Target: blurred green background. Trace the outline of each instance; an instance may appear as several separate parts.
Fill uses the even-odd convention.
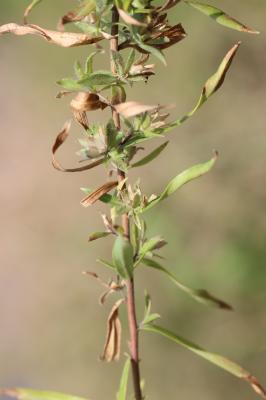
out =
[[[162,234],[169,243],[163,254],[168,257],[164,263],[186,283],[197,288],[203,287],[236,306],[234,313],[205,308],[186,297],[161,275],[142,270],[137,273],[138,315],[142,313],[144,288],[148,288],[153,300],[153,309],[162,315],[164,325],[201,345],[230,357],[242,364],[266,384],[266,311],[266,247],[265,182],[266,66],[265,25],[266,5],[264,0],[211,1],[260,32],[260,36],[247,35],[225,29],[187,6],[181,5],[170,13],[172,22],[182,22],[188,34],[186,39],[166,52],[168,68],[157,64],[157,76],[146,86],[141,84],[132,89],[129,98],[145,102],[176,103],[176,117],[192,108],[205,81],[215,70],[226,51],[239,40],[243,42],[224,86],[189,122],[170,134],[171,143],[157,161],[131,174],[132,181],[140,174],[142,185],[148,193],[159,192],[169,179],[188,166],[209,159],[214,148],[220,151],[220,160],[210,174],[184,188],[147,216],[151,234]],[[1,105],[0,109],[1,217],[0,316],[1,320],[0,343],[0,386],[25,386],[73,393],[97,400],[114,399],[123,363],[105,364],[97,360],[105,339],[105,323],[111,300],[101,309],[97,299],[102,290],[95,282],[82,276],[81,272],[87,268],[108,278],[108,272],[94,261],[99,256],[109,258],[112,242],[108,240],[87,244],[88,233],[101,228],[100,212],[106,209],[100,204],[85,210],[78,204],[82,196],[79,186],[99,186],[105,179],[107,172],[101,167],[88,173],[63,175],[52,168],[50,150],[56,134],[70,114],[69,99],[56,100],[56,80],[71,75],[74,59],[84,60],[90,48],[61,49],[34,37],[17,37],[5,35],[0,40]],[[257,397],[244,383],[162,338],[146,333],[141,336],[141,366],[149,399],[248,400]],[[47,0],[30,16],[30,21],[48,28],[54,28],[59,17],[77,3],[69,0]],[[0,23],[21,22],[23,12],[28,1],[0,0]],[[74,165],[79,131],[75,130],[59,157],[68,165]],[[105,112],[90,114],[90,120],[108,117]]]

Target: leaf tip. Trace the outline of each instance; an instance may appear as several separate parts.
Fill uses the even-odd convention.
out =
[[[214,161],[218,161],[217,160],[219,157],[219,151],[215,149],[213,151],[214,157],[213,155]]]
[[[245,378],[245,379],[252,387],[255,392],[264,399],[266,399],[266,392],[265,390],[259,382],[255,376],[250,375]]]

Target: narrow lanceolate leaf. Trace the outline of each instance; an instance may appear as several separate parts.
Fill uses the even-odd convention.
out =
[[[62,172],[79,172],[91,169],[103,163],[105,159],[103,158],[102,158],[84,166],[75,168],[65,168],[56,160],[55,155],[55,154],[61,145],[65,142],[68,137],[71,125],[71,121],[67,121],[64,125],[61,131],[57,136],[52,148],[52,164],[54,168]]]
[[[180,125],[195,114],[195,113],[215,92],[219,90],[223,83],[225,79],[226,75],[237,52],[240,45],[240,42],[231,48],[222,61],[217,70],[207,81],[204,86],[200,97],[194,109],[182,117],[178,119],[169,125],[170,126],[163,131],[169,130],[176,126]]]
[[[170,196],[172,194],[183,186],[187,183],[205,174],[211,170],[217,160],[218,154],[216,151],[214,157],[210,160],[208,162],[196,165],[184,171],[171,180],[164,190],[161,195],[156,198],[150,202],[147,206],[143,208],[140,212],[144,212],[148,210]]]
[[[42,0],[35,0],[31,1],[31,2],[26,9],[24,13],[24,24],[27,24],[27,19],[30,13],[33,9],[36,6],[40,3],[41,3]]]
[[[110,262],[106,260],[102,259],[97,259],[96,261],[100,263],[106,267],[112,270],[116,270],[116,267]]]
[[[119,235],[116,239],[113,248],[112,255],[113,263],[115,266],[120,276],[125,279],[129,278],[132,276],[133,266],[133,247],[131,243],[126,239],[123,236]]]
[[[15,23],[10,23],[5,25],[0,26],[0,35],[10,33],[21,36],[29,34],[36,35],[42,38],[51,43],[56,44],[63,47],[71,47],[90,44],[95,43],[103,39],[102,37],[95,37],[88,34],[68,32],[64,32],[48,30],[32,24],[28,25],[19,25]]]
[[[142,263],[147,266],[158,270],[166,274],[178,288],[187,294],[191,297],[198,302],[209,306],[213,306],[217,308],[228,310],[233,310],[232,306],[222,300],[219,299],[212,295],[207,291],[203,289],[193,289],[185,285],[178,280],[174,274],[167,269],[162,266],[156,261],[152,259],[146,257],[142,259]]]
[[[218,23],[228,28],[230,28],[239,31],[254,34],[258,34],[259,32],[252,29],[238,21],[234,18],[231,17],[223,11],[216,7],[198,2],[186,0],[185,2],[189,5],[215,20]]]
[[[119,319],[119,309],[120,305],[124,302],[124,299],[121,299],[116,302],[111,311],[108,318],[107,325],[107,331],[105,343],[103,353],[101,357],[101,360],[109,362],[114,361],[118,361],[120,356],[121,340],[121,336],[122,330],[121,323]]]
[[[152,332],[157,333],[169,339],[193,352],[203,358],[221,368],[225,370],[231,374],[249,383],[255,391],[258,394],[264,399],[266,399],[266,393],[264,389],[255,377],[253,376],[247,371],[237,364],[226,358],[218,354],[209,352],[199,346],[176,334],[160,326],[151,324],[148,324],[141,327],[141,329]]]
[[[112,181],[104,184],[91,193],[87,196],[81,201],[81,205],[85,207],[92,205],[104,195],[113,189],[118,185],[118,181]]]
[[[6,389],[0,390],[0,396],[7,396],[15,398],[19,400],[88,400],[81,397],[71,395],[67,394],[49,391],[41,391],[25,388],[14,388],[10,389]]]
[[[117,400],[126,400],[127,390],[128,380],[130,368],[130,360],[128,357],[127,359],[124,366],[121,378],[120,383],[119,389],[117,395]]]
[[[139,167],[144,165],[152,161],[157,157],[158,157],[168,144],[169,142],[167,141],[158,147],[145,157],[140,160],[137,162],[131,165],[131,167]]]
[[[112,233],[110,232],[95,232],[91,234],[90,235],[88,241],[90,242],[98,239],[103,238],[110,235]]]

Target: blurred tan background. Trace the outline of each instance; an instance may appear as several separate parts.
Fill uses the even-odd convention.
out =
[[[232,303],[237,311],[229,313],[207,308],[194,302],[181,293],[161,275],[142,270],[137,273],[138,313],[142,313],[144,287],[153,297],[153,309],[163,316],[162,324],[203,346],[239,361],[266,384],[266,291],[266,217],[265,213],[266,147],[266,44],[265,27],[266,5],[264,0],[211,1],[260,32],[260,36],[247,35],[225,29],[192,9],[180,4],[171,15],[172,22],[182,22],[188,34],[187,39],[167,52],[168,68],[158,65],[158,75],[146,86],[140,84],[131,91],[129,98],[149,102],[176,103],[176,116],[181,115],[193,106],[205,81],[215,70],[226,51],[239,40],[243,42],[224,86],[189,122],[170,134],[171,144],[155,162],[132,174],[132,180],[141,174],[142,185],[148,193],[159,192],[169,179],[188,166],[209,159],[213,148],[220,151],[219,163],[209,175],[187,186],[147,216],[151,234],[162,234],[169,243],[164,253],[167,257],[166,264],[186,283],[197,288],[203,287]],[[96,400],[114,399],[123,363],[107,365],[98,361],[105,337],[105,322],[111,301],[103,309],[97,305],[101,287],[81,275],[84,269],[94,270],[106,277],[109,273],[94,261],[100,255],[104,258],[110,257],[112,241],[108,239],[88,244],[88,234],[101,228],[100,212],[106,208],[100,204],[86,210],[79,205],[82,194],[78,187],[85,186],[93,187],[104,182],[106,171],[101,167],[88,173],[62,174],[51,168],[50,149],[56,134],[69,116],[68,99],[56,100],[56,80],[71,75],[74,59],[85,60],[90,48],[64,49],[48,44],[37,37],[5,36],[0,39],[0,73],[1,79],[0,114],[1,234],[0,297],[0,386],[24,386],[68,392]],[[244,383],[162,338],[143,333],[141,338],[142,370],[149,399],[249,400],[257,397]],[[72,8],[76,2],[68,0],[46,1],[33,12],[30,21],[48,28],[54,28],[60,15]],[[21,22],[27,1],[0,0],[0,23]],[[59,155],[66,165],[74,165],[79,131],[73,129],[73,135]],[[96,113],[89,116],[97,120],[101,115]]]

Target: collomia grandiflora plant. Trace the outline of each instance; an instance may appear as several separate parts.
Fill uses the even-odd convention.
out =
[[[64,172],[75,172],[86,171],[104,164],[109,172],[109,179],[95,189],[84,189],[85,195],[80,204],[86,208],[99,201],[110,207],[110,213],[102,215],[104,230],[90,235],[89,242],[112,235],[114,240],[111,261],[98,260],[111,271],[112,277],[108,283],[103,282],[96,273],[89,271],[85,274],[97,279],[106,289],[100,300],[103,305],[109,295],[116,293],[118,297],[111,309],[107,323],[107,333],[101,359],[108,362],[119,360],[121,343],[121,323],[119,319],[119,308],[125,306],[127,310],[129,330],[129,353],[126,358],[116,400],[125,400],[132,397],[127,394],[128,372],[132,371],[134,398],[140,400],[145,398],[140,371],[139,334],[145,331],[158,334],[185,348],[248,383],[262,398],[266,398],[266,393],[256,378],[237,364],[215,353],[211,353],[158,324],[159,315],[151,311],[151,298],[145,294],[145,315],[137,321],[134,290],[134,275],[141,268],[149,267],[166,274],[177,287],[198,302],[230,311],[231,306],[213,296],[209,292],[188,287],[181,283],[175,275],[158,262],[157,252],[167,243],[159,236],[146,237],[145,213],[166,199],[187,183],[209,172],[216,163],[217,153],[207,162],[193,166],[175,176],[158,195],[145,195],[138,182],[129,184],[130,169],[141,167],[154,160],[166,148],[168,141],[164,142],[143,158],[139,158],[139,151],[146,141],[164,138],[166,134],[180,126],[194,114],[222,85],[240,44],[235,44],[224,57],[214,74],[206,81],[195,107],[181,118],[171,119],[166,107],[156,104],[148,105],[133,100],[127,94],[127,89],[140,82],[147,82],[155,73],[155,65],[149,62],[150,57],[166,65],[166,49],[185,39],[186,33],[181,23],[170,25],[167,14],[183,3],[213,19],[216,23],[238,31],[253,34],[258,33],[234,19],[218,8],[194,1],[170,0],[159,1],[147,0],[79,0],[75,9],[62,17],[55,32],[28,23],[29,13],[43,0],[33,0],[24,13],[24,24],[9,23],[0,27],[0,34],[11,33],[18,35],[35,34],[50,43],[65,47],[84,46],[85,54],[89,53],[84,65],[74,62],[75,77],[61,79],[58,83],[62,89],[57,97],[72,95],[71,106],[74,122],[78,124],[82,133],[80,156],[83,165],[75,168],[65,168],[57,161],[56,152],[67,139],[71,126],[71,121],[65,123],[52,148],[52,162],[55,169]],[[20,388],[2,389],[1,394],[24,400],[78,400],[80,398],[53,392],[46,392]],[[109,44],[110,51],[106,54],[110,62],[110,70],[94,70],[94,58],[105,52],[100,43],[104,41]],[[87,112],[108,109],[110,116],[105,124],[89,123]],[[67,24],[75,25],[75,33],[64,30]]]

